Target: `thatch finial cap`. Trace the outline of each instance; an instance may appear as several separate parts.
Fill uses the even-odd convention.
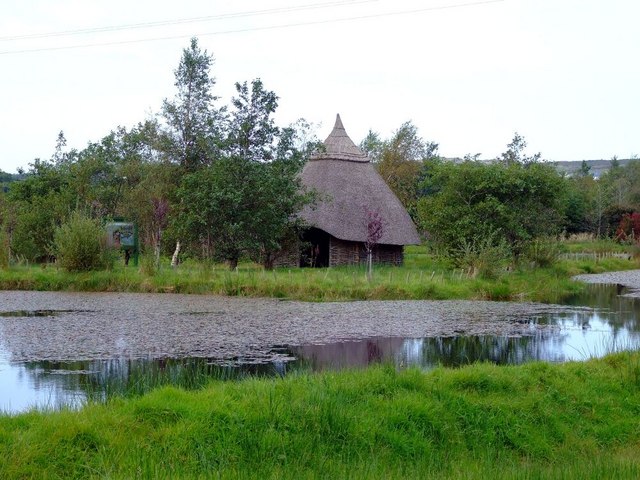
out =
[[[343,125],[339,114],[337,114],[335,124],[332,131],[324,142],[325,152],[318,154],[311,158],[313,160],[327,159],[360,162],[367,162],[369,161],[365,153],[360,150],[349,137]]]

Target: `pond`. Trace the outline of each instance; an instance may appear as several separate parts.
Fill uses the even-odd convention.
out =
[[[284,375],[295,370],[317,370],[358,367],[384,362],[400,367],[413,366],[428,369],[438,365],[458,366],[478,361],[487,361],[499,364],[516,364],[537,360],[560,362],[585,359],[640,346],[640,299],[626,296],[624,287],[592,284],[586,294],[570,299],[564,306],[522,303],[457,301],[399,301],[312,303],[207,296],[30,292],[0,292],[0,410],[17,413],[32,407],[47,408],[82,405],[88,398],[101,399],[113,393],[142,393],[155,385],[169,383],[191,388],[205,384],[211,378],[231,379],[249,375]]]

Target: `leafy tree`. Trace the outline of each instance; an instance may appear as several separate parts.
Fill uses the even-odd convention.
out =
[[[15,175],[5,172],[0,169],[0,184],[4,187],[8,184],[16,180],[17,180],[17,175]],[[8,187],[7,189],[3,188],[2,191],[8,191]]]
[[[600,179],[605,189],[608,204],[625,205],[631,203],[631,191],[633,187],[632,173],[633,167],[629,168],[625,168],[621,167],[617,157],[614,156],[609,169]]]
[[[44,197],[48,195],[61,193],[68,189],[69,180],[69,176],[67,172],[50,161],[43,161],[39,159],[35,159],[29,166],[29,170],[21,181],[12,184],[9,194],[9,198],[13,201],[17,201],[30,202],[39,197]]]
[[[622,224],[625,217],[628,217],[634,213],[634,208],[629,206],[613,205],[609,205],[603,212],[598,230],[598,235],[604,236],[610,238],[618,238],[619,229]]]
[[[564,200],[562,196],[564,180],[551,165],[536,163],[525,165],[521,163],[501,164],[466,161],[459,164],[448,162],[438,162],[432,165],[422,186],[429,194],[418,201],[418,218],[421,226],[429,236],[446,254],[454,257],[462,244],[479,245],[491,238],[493,245],[500,246],[503,242],[516,253],[520,252],[528,240],[558,233],[563,224]]]
[[[370,129],[367,134],[367,135],[361,142],[359,146],[362,151],[366,154],[373,163],[378,163],[381,157],[385,142],[381,138],[379,134]]]
[[[640,210],[640,160],[636,159],[630,159],[632,160],[625,165],[624,172],[626,179],[626,185],[622,186],[626,189],[626,204],[633,206],[638,210]]]
[[[249,89],[247,82],[235,84],[238,95],[232,102],[234,109],[231,114],[231,128],[228,145],[229,151],[235,156],[236,162],[249,164],[242,167],[249,173],[243,180],[250,187],[243,190],[249,194],[244,207],[248,209],[244,243],[251,258],[262,263],[265,268],[272,268],[277,254],[282,251],[283,244],[294,235],[301,221],[295,216],[310,199],[310,195],[303,192],[298,176],[306,157],[313,149],[315,142],[302,142],[307,124],[299,121],[298,125],[302,130],[292,127],[281,129],[276,126],[272,117],[278,105],[278,98],[274,92],[266,90],[260,79],[254,79]]]
[[[417,127],[410,121],[405,123],[394,133],[393,137],[379,145],[376,134],[370,133],[363,143],[367,143],[366,147],[375,152],[379,151],[379,156],[376,165],[379,173],[399,199],[408,210],[410,214],[415,215],[416,203],[419,197],[419,186],[423,173],[424,161],[437,157],[438,143],[426,141],[418,135]]]
[[[278,105],[278,97],[274,92],[265,90],[261,79],[256,79],[251,82],[251,86],[246,82],[235,84],[237,96],[232,99],[233,110],[231,118],[230,131],[227,144],[229,153],[234,156],[250,161],[272,161],[276,148],[275,141],[279,134],[279,130],[272,117]]]
[[[595,199],[596,191],[599,186],[594,178],[590,175],[585,176],[580,175],[569,178],[565,180],[565,221],[563,229],[568,234],[587,232],[592,232],[596,230],[599,220],[596,214],[597,205]]]
[[[293,238],[297,236],[304,223],[297,215],[303,207],[314,201],[315,193],[304,191],[299,178],[299,174],[305,161],[314,148],[312,143],[306,145],[306,150],[301,150],[296,147],[299,136],[293,128],[281,129],[275,159],[268,163],[259,165],[256,186],[252,197],[254,213],[250,229],[251,247],[251,257],[268,269],[272,268],[278,255],[283,253],[283,246],[292,243]]]
[[[302,118],[300,118],[282,131],[281,139],[289,138],[289,140],[284,142],[280,140],[279,145],[280,152],[279,155],[281,157],[289,155],[289,153],[297,152],[302,156],[302,162],[310,155],[319,151],[323,151],[325,145],[316,137],[317,125]],[[284,147],[291,151],[288,153],[283,151]]]
[[[124,191],[122,203],[128,206],[125,216],[138,224],[140,238],[144,245],[152,246],[156,254],[160,251],[168,254],[174,243],[179,237],[172,226],[174,208],[178,201],[176,197],[177,186],[176,178],[180,177],[180,167],[169,162],[154,162],[142,161],[129,163],[126,170],[128,187]],[[140,175],[138,179],[135,175],[136,171]],[[162,215],[166,205],[166,212]],[[158,202],[163,205],[156,205]]]
[[[632,212],[640,207],[640,163],[632,161],[623,167],[615,156],[611,162],[611,167],[596,180],[589,174],[585,175],[584,161],[582,171],[568,181],[569,193],[568,197],[573,205],[568,205],[567,216],[569,222],[567,232],[583,231],[592,233],[598,236],[614,237],[617,228],[624,214]],[[580,214],[585,217],[580,223]]]
[[[514,164],[521,164],[526,165],[538,162],[541,157],[540,152],[530,156],[528,156],[523,152],[527,146],[527,143],[524,137],[515,132],[512,141],[507,146],[507,150],[500,155],[497,160],[507,166]]]
[[[624,214],[621,219],[615,234],[615,238],[620,241],[634,242],[637,243],[640,239],[640,213],[636,212]]]
[[[152,198],[151,203],[153,208],[151,230],[151,236],[154,248],[155,266],[157,270],[160,266],[161,244],[163,231],[166,227],[168,222],[169,202],[164,198]]]
[[[215,108],[214,103],[218,98],[211,93],[216,81],[210,75],[210,70],[213,63],[213,56],[200,49],[196,38],[192,38],[188,49],[184,49],[178,68],[174,72],[177,91],[175,98],[171,101],[166,99],[163,103],[162,114],[169,128],[165,137],[165,147],[171,160],[180,165],[184,173],[194,172],[210,164],[219,156],[224,137],[225,123],[224,108]],[[172,266],[177,266],[181,245],[178,237],[172,260]],[[178,181],[183,175],[177,175]]]
[[[591,166],[588,164],[586,160],[582,160],[580,168],[577,173],[578,176],[584,177],[588,177],[592,176],[591,170]]]
[[[210,75],[210,70],[214,60],[207,52],[200,49],[196,38],[192,38],[189,48],[183,50],[182,58],[174,73],[177,92],[173,100],[163,100],[162,114],[169,128],[167,140],[167,145],[171,158],[182,166],[186,171],[191,172],[203,166],[210,164],[212,159],[218,152],[222,135],[223,110],[214,108],[214,103],[218,98],[211,93],[216,81]]]
[[[295,128],[278,129],[271,116],[277,107],[277,98],[274,93],[266,90],[260,80],[254,80],[249,87],[248,83],[236,84],[238,95],[233,102],[234,109],[231,113],[230,130],[226,145],[229,153],[198,173],[186,176],[178,192],[180,210],[177,220],[181,234],[205,247],[206,252],[212,251],[214,256],[228,261],[231,269],[235,268],[242,255],[247,255],[271,269],[286,237],[294,234],[298,221],[294,216],[308,200],[308,195],[303,192],[297,176],[312,143],[305,143],[306,152],[299,149],[300,138]]]
[[[63,131],[60,131],[57,137],[53,156],[52,157],[52,162],[57,165],[59,165],[68,162],[71,158],[68,152],[65,152],[65,148],[67,144],[67,141]]]
[[[613,170],[620,168],[620,163],[618,158],[615,154],[611,159],[610,164],[610,169]]]
[[[228,261],[231,269],[236,267],[241,255],[250,248],[247,234],[252,213],[248,204],[254,189],[255,170],[257,165],[235,157],[220,159],[199,172],[186,175],[178,191],[181,209],[177,223],[182,238],[189,239],[203,245],[206,251],[212,251],[214,258]]]
[[[11,239],[10,244],[12,253],[15,257],[25,259],[33,262],[38,261],[47,261],[50,257],[50,249],[56,224],[54,219],[49,213],[49,199],[43,199],[39,198],[30,203],[22,203],[18,205],[14,211],[16,216],[14,224],[11,230]]]
[[[160,242],[160,236],[166,239],[165,230],[169,225],[171,205],[176,202],[176,189],[181,177],[181,167],[169,160],[163,145],[163,136],[156,121],[148,120],[127,131],[123,129],[118,131],[118,142],[121,159],[117,169],[120,191],[117,214],[138,223],[141,241],[146,245],[152,246],[157,255],[159,247],[168,242]],[[166,203],[167,213],[160,219],[154,202]]]
[[[30,261],[44,261],[50,257],[53,238],[54,228],[65,220],[74,207],[74,197],[70,186],[70,174],[66,164],[56,164],[53,159],[48,161],[36,159],[30,164],[29,170],[22,180],[12,183],[5,199],[10,206],[7,210],[5,222],[9,224],[9,233],[12,253],[16,256],[24,258]],[[67,155],[70,160],[76,152],[72,152]]]
[[[96,216],[116,216],[118,208],[127,179],[119,172],[122,161],[122,156],[119,150],[118,138],[115,132],[111,132],[99,142],[92,142],[85,149],[78,153],[77,160],[69,166],[70,174],[70,187],[76,197],[76,207],[93,211]]]

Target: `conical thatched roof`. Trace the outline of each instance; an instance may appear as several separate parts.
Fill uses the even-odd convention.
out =
[[[341,240],[364,242],[367,238],[367,211],[378,211],[384,223],[384,233],[378,244],[399,245],[418,244],[420,240],[413,222],[403,206],[370,162],[368,158],[353,142],[347,134],[338,115],[333,130],[324,143],[326,151],[312,157],[305,166],[300,178],[307,188],[316,190],[321,197],[314,208],[306,207],[300,215],[311,226],[318,228]]]
[[[368,157],[357,147],[346,133],[339,114],[338,113],[333,130],[327,138],[324,143],[326,151],[315,155],[311,160],[319,160],[323,159],[348,161],[368,163],[369,161]]]

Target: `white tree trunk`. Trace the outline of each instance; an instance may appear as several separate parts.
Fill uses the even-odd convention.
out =
[[[156,269],[160,268],[161,243],[161,231],[159,228],[156,234],[154,239],[153,237],[154,247],[154,257]]]
[[[172,257],[171,266],[175,268],[178,264],[179,255],[181,247],[181,245],[180,241],[176,241],[176,248],[174,252]]]

